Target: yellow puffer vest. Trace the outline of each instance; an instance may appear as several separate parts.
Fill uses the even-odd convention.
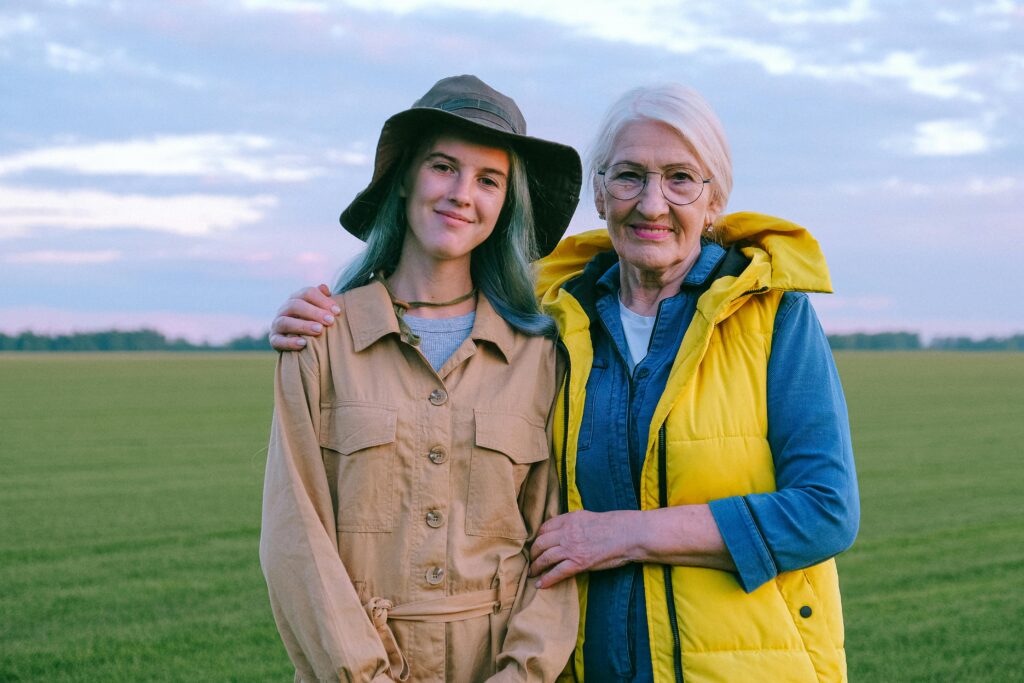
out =
[[[641,479],[641,509],[708,502],[718,498],[775,491],[773,459],[767,440],[766,374],[776,310],[784,291],[832,291],[827,269],[818,244],[805,229],[784,220],[743,212],[720,219],[723,242],[740,244],[749,264],[738,276],[720,276],[700,299],[653,417]],[[702,568],[645,564],[644,581],[653,670],[657,682],[785,681],[790,682],[846,681],[844,635],[837,573],[832,559],[803,570],[786,573],[746,594],[732,573]],[[606,230],[568,237],[540,265],[539,285],[545,311],[556,319],[570,360],[568,378],[556,411],[554,437],[566,509],[581,510],[581,498],[575,483],[576,449],[588,377],[593,359],[588,316],[575,298],[561,286],[577,275],[594,255],[612,248]],[[581,621],[576,652],[564,676],[569,680],[584,678],[582,653],[588,581],[580,576]]]

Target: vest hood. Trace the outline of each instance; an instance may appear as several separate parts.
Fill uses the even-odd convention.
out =
[[[737,245],[756,269],[757,288],[817,292],[831,292],[832,288],[827,265],[817,240],[803,227],[783,219],[751,212],[739,212],[721,217],[717,223],[718,232],[725,246]],[[537,294],[545,307],[557,302],[562,285],[581,273],[588,262],[597,254],[613,248],[606,228],[577,234],[564,238],[550,255],[538,262]]]

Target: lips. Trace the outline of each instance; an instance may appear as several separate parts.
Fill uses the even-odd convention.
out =
[[[458,213],[449,211],[441,210],[435,210],[435,214],[436,213],[441,216],[457,222],[464,223],[470,223],[473,221],[468,217],[464,216]]]
[[[661,239],[667,237],[674,232],[670,227],[664,225],[651,223],[634,223],[629,226],[636,236],[645,239]]]

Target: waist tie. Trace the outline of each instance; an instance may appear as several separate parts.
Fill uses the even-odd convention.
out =
[[[409,676],[409,666],[388,623],[389,620],[424,622],[454,622],[500,612],[513,604],[519,587],[513,583],[504,593],[498,588],[465,593],[395,606],[392,601],[378,597],[371,598],[364,607],[385,648],[388,658],[391,677],[398,681],[406,681]]]

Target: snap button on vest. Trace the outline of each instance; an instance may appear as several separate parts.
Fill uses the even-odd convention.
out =
[[[443,513],[437,510],[431,510],[427,512],[425,517],[427,525],[433,528],[437,528],[443,525],[444,519]]]
[[[439,567],[434,567],[426,571],[426,580],[428,584],[435,586],[443,582],[445,573],[443,568]]]
[[[805,605],[800,608],[799,613],[801,617],[805,618],[809,618],[812,614],[812,609],[808,606]]]
[[[429,396],[429,400],[433,405],[438,406],[442,405],[446,402],[448,398],[448,394],[444,391],[439,389],[434,389]]]
[[[428,457],[433,464],[443,464],[447,459],[447,452],[442,446],[436,446],[428,452]]]

